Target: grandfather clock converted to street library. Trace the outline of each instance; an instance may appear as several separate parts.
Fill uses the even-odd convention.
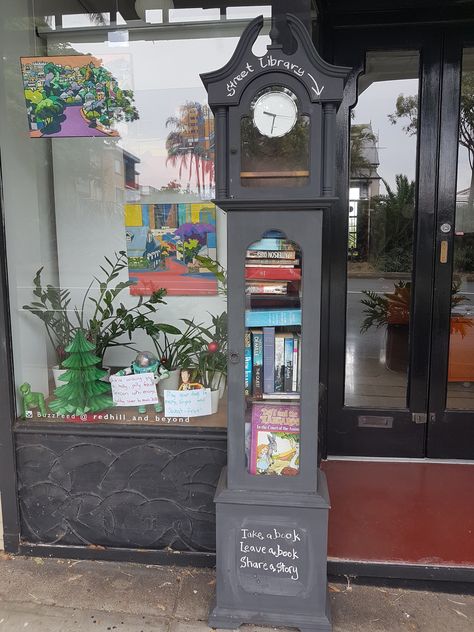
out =
[[[335,137],[336,115],[349,69],[330,65],[320,58],[303,23],[290,14],[285,19],[293,40],[292,53],[284,52],[275,23],[270,33],[272,43],[261,58],[251,51],[264,20],[258,17],[247,26],[230,61],[219,70],[201,75],[215,116],[216,170],[216,204],[227,212],[229,345],[228,466],[222,473],[215,498],[217,517],[217,600],[208,620],[211,627],[234,628],[247,622],[297,626],[300,630],[331,630],[326,573],[329,498],[324,474],[317,467],[322,214],[335,203]]]

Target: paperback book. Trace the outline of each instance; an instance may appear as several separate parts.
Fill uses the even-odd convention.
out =
[[[251,418],[251,438],[249,472],[253,475],[272,475],[295,476],[299,471],[299,443],[300,411],[299,405],[293,404],[253,403]]]

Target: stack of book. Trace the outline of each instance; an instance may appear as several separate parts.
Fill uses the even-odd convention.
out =
[[[247,396],[256,399],[299,399],[301,363],[301,305],[300,301],[301,273],[301,262],[297,251],[292,243],[280,237],[266,237],[250,246],[246,254],[246,291],[248,296],[245,320],[246,329],[245,344],[245,392]]]
[[[291,307],[295,308],[300,306],[299,286],[301,279],[301,267],[294,245],[284,239],[278,238],[265,238],[251,245],[246,254],[246,291],[249,297],[249,307],[266,309],[270,308]]]

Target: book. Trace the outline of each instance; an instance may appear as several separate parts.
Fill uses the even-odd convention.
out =
[[[299,443],[300,409],[299,405],[291,404],[262,403],[258,402],[252,404],[251,423],[251,437],[249,470],[252,475],[297,475],[299,471]]]
[[[286,308],[299,308],[301,305],[301,301],[299,295],[285,294],[257,294],[253,293],[249,295],[250,299],[250,307],[253,309]]]
[[[267,237],[259,240],[255,242],[248,247],[248,250],[255,251],[281,251],[279,250],[288,251],[294,251],[295,247],[292,243],[283,238]]]
[[[293,380],[293,366],[294,344],[294,336],[293,335],[285,338],[284,361],[284,386],[283,390],[287,392],[291,392],[293,390],[292,386]]]
[[[271,259],[262,259],[250,258],[246,260],[245,266],[248,267],[257,266],[276,267],[293,268],[297,265],[299,265],[299,260],[288,260],[284,259],[280,261],[273,258]]]
[[[275,327],[263,327],[263,389],[264,393],[272,393],[274,390],[274,356],[275,334]]]
[[[246,310],[245,315],[245,326],[248,327],[285,326],[290,325],[301,325],[301,309],[256,309],[254,310]]]
[[[262,279],[285,280],[301,280],[301,268],[287,268],[273,267],[271,268],[263,266],[261,267],[246,267],[245,274],[245,279]]]
[[[287,293],[288,285],[286,282],[272,281],[266,281],[262,282],[247,282],[245,290],[247,294],[277,294],[283,295]]]
[[[285,334],[275,333],[274,359],[274,392],[276,393],[284,391],[285,362],[284,364],[285,356]]]
[[[244,383],[245,393],[246,397],[251,395],[252,377],[252,356],[251,335],[251,331],[246,331],[244,338],[244,361],[245,379]]]
[[[267,259],[288,260],[292,260],[296,259],[296,251],[286,250],[247,250],[246,255],[247,259]]]
[[[288,400],[299,400],[301,395],[297,392],[264,392],[262,395],[262,399],[267,400],[277,400],[281,399]]]
[[[297,333],[294,338],[293,355],[293,367],[292,384],[291,391],[295,392],[299,390],[298,377],[299,379],[298,372],[298,367],[300,343],[300,337]]]
[[[262,397],[263,391],[263,330],[252,331],[252,355],[253,359],[252,378],[252,394],[254,398],[259,399]]]

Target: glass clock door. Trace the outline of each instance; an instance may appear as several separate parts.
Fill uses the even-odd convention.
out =
[[[300,397],[302,340],[301,329],[302,252],[298,245],[287,239],[280,231],[269,231],[247,248],[245,262],[245,337],[244,344],[246,451],[248,473],[258,476],[295,476],[299,474],[300,443]]]

